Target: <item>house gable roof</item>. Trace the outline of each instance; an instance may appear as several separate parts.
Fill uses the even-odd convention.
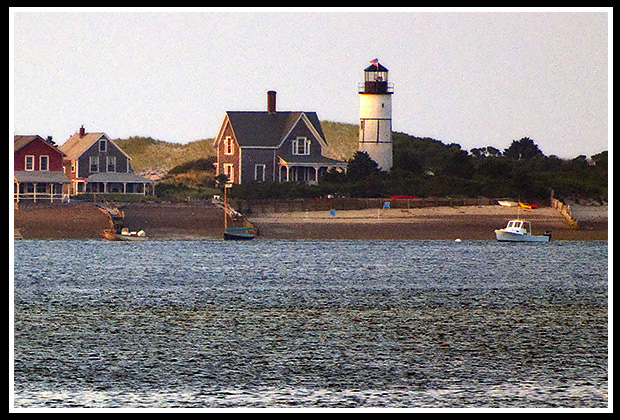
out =
[[[32,142],[36,140],[41,141],[58,153],[63,156],[65,155],[59,148],[45,140],[41,136],[37,135],[14,135],[14,152],[16,152]]]
[[[287,112],[277,112],[273,113],[257,111],[228,111],[214,145],[220,142],[224,126],[229,122],[240,147],[263,147],[276,148],[280,146],[287,136],[300,120],[304,120],[315,133],[321,142],[326,143],[324,134],[316,112],[291,111]]]
[[[68,159],[77,159],[88,150],[91,146],[102,138],[104,138],[124,155],[128,159],[132,159],[103,132],[98,133],[85,133],[83,136],[78,133],[73,134],[66,142],[59,146],[59,149],[64,153]]]

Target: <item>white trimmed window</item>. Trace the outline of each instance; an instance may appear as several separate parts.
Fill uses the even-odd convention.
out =
[[[48,171],[49,169],[49,156],[47,155],[41,155],[39,164],[40,162],[39,170],[42,171]]]
[[[309,155],[310,153],[310,140],[305,137],[298,137],[292,141],[292,154],[295,155]]]
[[[227,136],[224,140],[224,154],[226,155],[230,155],[234,154],[234,143],[231,137],[232,136]]]
[[[25,158],[25,170],[28,171],[34,171],[34,156],[32,155],[26,155]]]
[[[228,181],[229,183],[234,182],[234,165],[232,164],[224,164],[223,167],[223,173],[228,176]]]
[[[260,181],[265,181],[266,164],[256,164],[255,167],[255,180]]]
[[[116,172],[116,156],[107,156],[106,158],[106,162],[107,172]]]
[[[90,172],[93,173],[98,173],[99,171],[99,156],[90,156],[89,159],[89,164]]]

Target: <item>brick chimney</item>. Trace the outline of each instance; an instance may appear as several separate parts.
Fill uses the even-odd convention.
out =
[[[271,114],[276,113],[276,91],[268,91],[267,94],[268,95],[267,102],[267,112]]]
[[[79,130],[79,134],[80,138],[83,138],[85,135],[85,130],[83,124]]]

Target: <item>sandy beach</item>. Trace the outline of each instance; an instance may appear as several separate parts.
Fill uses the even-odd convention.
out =
[[[329,240],[348,239],[365,240],[382,239],[405,240],[495,240],[494,229],[505,227],[506,221],[518,216],[532,222],[533,234],[541,234],[548,230],[552,230],[552,240],[608,240],[607,206],[580,212],[585,215],[578,230],[571,227],[559,210],[548,207],[529,210],[490,205],[486,206],[444,206],[408,209],[375,209],[336,211],[333,215],[328,211],[305,211],[274,213],[256,213],[246,215],[248,221],[258,229],[258,239],[325,239]],[[185,239],[222,238],[223,214],[220,208],[211,204],[132,203],[120,205],[125,214],[124,224],[132,230],[145,230],[148,236],[155,239]],[[14,211],[14,226],[19,229],[24,239],[35,238],[101,238],[102,231],[111,225],[106,215],[90,202],[70,205],[25,207]]]
[[[275,239],[386,239],[433,240],[495,240],[494,230],[505,226],[508,220],[518,217],[531,221],[534,234],[541,234],[548,230],[552,230],[552,240],[607,240],[607,218],[606,213],[593,220],[581,224],[579,230],[571,228],[564,216],[557,210],[549,207],[527,210],[495,205],[491,206],[463,206],[455,207],[445,206],[410,209],[376,209],[337,211],[333,215],[328,212],[298,212],[249,215],[248,220],[258,228],[261,237]]]

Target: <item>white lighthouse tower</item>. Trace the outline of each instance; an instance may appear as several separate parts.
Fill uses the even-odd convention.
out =
[[[393,159],[392,154],[392,109],[391,102],[393,91],[393,85],[388,82],[388,69],[383,66],[376,59],[371,61],[371,65],[364,70],[364,83],[359,85],[360,103],[360,118],[358,150],[367,152],[371,159],[375,161],[381,170],[388,171],[392,168]]]

